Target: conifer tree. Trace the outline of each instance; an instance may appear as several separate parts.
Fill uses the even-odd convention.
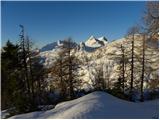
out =
[[[18,83],[16,79],[17,77],[18,79],[18,68],[19,64],[18,59],[18,49],[19,51],[18,45],[15,45],[13,44],[8,40],[6,44],[2,49],[1,58],[1,74],[2,72],[1,77],[1,83],[2,89],[1,87],[2,93],[2,102],[1,106],[2,104],[2,109],[6,109],[11,107],[12,105],[13,107],[13,102],[14,94],[16,91],[17,87],[17,83]]]

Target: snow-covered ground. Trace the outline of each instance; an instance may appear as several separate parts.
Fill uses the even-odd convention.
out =
[[[158,98],[157,100],[149,101],[141,103],[135,103],[122,100],[104,92],[94,92],[74,100],[61,103],[55,106],[55,108],[47,111],[34,112],[25,114],[18,115],[10,117],[12,119],[31,119],[29,118],[36,119],[52,119],[56,118],[63,119],[63,118],[67,119],[71,119],[75,118],[80,119],[102,119],[100,118],[110,119],[114,118],[115,119],[121,118],[122,119],[134,119],[139,118],[139,119],[143,118],[146,119],[150,118],[150,119],[154,118],[158,118],[159,110],[158,112],[159,102]]]
[[[10,114],[6,111],[8,110],[2,110],[0,114],[1,114],[1,118],[3,119],[7,117],[5,116],[8,116]]]

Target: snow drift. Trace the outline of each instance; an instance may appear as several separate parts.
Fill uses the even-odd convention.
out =
[[[59,104],[53,109],[46,111],[35,112],[24,114],[13,116],[9,118],[14,119],[31,119],[29,118],[36,119],[53,119],[57,118],[62,119],[99,119],[103,118],[106,119],[126,119],[134,119],[138,118],[141,119],[158,118],[158,100],[155,100],[142,103],[135,103],[122,100],[104,92],[94,92],[80,98],[70,101],[64,102]]]

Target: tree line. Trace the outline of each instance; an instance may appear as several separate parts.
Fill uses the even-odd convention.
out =
[[[134,25],[133,27],[129,28],[129,29],[126,36],[125,37],[127,40],[125,44],[131,44],[130,52],[128,53],[127,49],[124,44],[121,44],[121,46],[117,45],[116,47],[118,47],[121,53],[119,56],[117,54],[116,59],[119,59],[119,68],[118,72],[120,73],[117,81],[115,84],[115,89],[121,93],[120,95],[123,96],[125,93],[125,88],[128,88],[129,90],[129,94],[128,99],[131,101],[135,100],[134,99],[134,88],[135,90],[134,83],[138,82],[136,80],[135,82],[135,76],[138,72],[141,74],[140,81],[139,79],[138,83],[140,86],[140,101],[144,102],[144,80],[146,72],[149,72],[145,69],[147,69],[147,64],[151,64],[149,60],[148,59],[149,55],[150,54],[146,53],[147,47],[148,46],[147,42],[151,41],[156,43],[157,44],[158,44],[159,34],[158,35],[159,29],[159,9],[158,2],[152,1],[146,3],[146,10],[144,16],[143,15],[141,24]],[[138,38],[139,39],[141,46],[137,46],[136,47],[135,42]],[[156,85],[153,83],[155,82],[153,79],[151,84],[156,88]],[[130,79],[130,83],[127,85],[127,80],[124,79]],[[137,51],[138,48],[139,50],[138,52],[142,54],[137,55],[136,51]],[[125,66],[129,66],[129,73]],[[150,71],[154,71],[152,67],[150,70]],[[156,78],[157,80],[156,81],[158,81],[158,77]],[[137,63],[138,61],[138,65],[137,67]],[[127,86],[125,86],[126,83]],[[128,72],[129,74],[126,73]]]

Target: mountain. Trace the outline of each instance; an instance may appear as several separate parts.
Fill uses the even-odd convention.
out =
[[[78,46],[77,43],[73,42],[75,43],[71,46],[75,47],[79,47],[77,48],[83,50],[90,52],[92,52],[98,48],[99,48],[106,45],[107,43],[108,45],[108,40],[104,37],[96,38],[93,36],[92,36],[85,42],[81,42]],[[59,40],[59,41],[51,43],[46,45],[40,49],[40,52],[43,52],[53,50],[59,46],[63,45],[63,41],[61,40]]]
[[[126,84],[129,85],[130,75],[130,69],[131,53],[131,41],[129,37],[129,39],[123,38],[110,42],[106,42],[105,46],[100,47],[100,45],[98,41],[107,41],[104,37],[96,39],[96,38],[92,36],[85,42],[81,42],[78,49],[75,54],[82,62],[81,68],[79,72],[81,75],[81,73],[85,74],[80,78],[82,79],[84,83],[82,83],[82,89],[89,90],[93,88],[92,83],[94,76],[97,74],[95,69],[101,66],[105,75],[104,78],[106,79],[107,85],[108,83],[112,89],[113,86],[115,81],[117,81],[119,74],[118,68],[120,67],[121,54],[121,45],[123,45],[125,49],[125,55],[128,60],[128,62],[126,65],[126,74],[125,79],[129,81],[126,81]],[[145,65],[145,70],[146,74],[145,75],[144,88],[148,89],[151,84],[150,84],[152,80],[157,80],[157,78],[159,74],[158,70],[159,70],[158,64],[159,62],[159,50],[156,48],[147,43],[146,45],[145,56],[146,61]],[[142,39],[143,37],[137,35],[136,37],[135,35],[135,63],[134,68],[138,71],[134,73],[134,81],[136,85],[137,86],[138,81],[141,80],[141,69],[142,45]],[[52,67],[52,64],[54,64],[54,61],[57,55],[57,50],[52,51],[40,52],[41,53],[39,55],[43,58],[45,67]],[[97,45],[98,43],[99,47],[92,47],[96,45]],[[87,57],[87,62],[86,60]]]
[[[79,47],[78,49],[84,51],[89,52],[93,52],[99,48],[100,48],[107,45],[108,44],[108,40],[103,36],[99,38],[95,38],[94,36],[90,36],[89,39],[84,42],[80,42]]]
[[[41,48],[40,51],[41,52],[47,51],[55,49],[56,46],[58,45],[57,42],[53,42],[53,43],[48,44]]]
[[[129,102],[115,97],[107,93],[103,92],[97,91],[84,96],[77,99],[57,104],[54,109],[49,110],[45,111],[39,111],[23,114],[13,116],[8,119],[149,119],[158,118],[158,105],[159,99],[155,100],[143,102],[144,103],[138,102],[140,103]]]
[[[49,50],[54,50],[59,47],[63,45],[64,45],[64,41],[63,40],[59,40],[56,42],[54,42],[46,45],[40,49],[40,52],[51,51]],[[76,47],[77,45],[77,43],[73,42],[71,46],[72,47]]]
[[[105,45],[106,44],[108,43],[108,40],[103,36],[97,39],[100,41],[103,41]]]
[[[108,43],[107,39],[104,37],[96,38],[93,36],[91,36],[85,43],[85,45],[89,47],[98,48],[104,46]]]

